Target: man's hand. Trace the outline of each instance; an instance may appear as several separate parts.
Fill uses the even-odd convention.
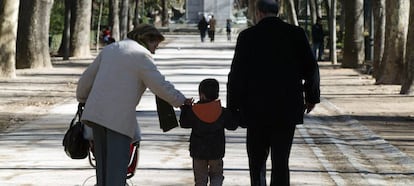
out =
[[[310,113],[314,108],[315,106],[315,104],[310,103],[306,103],[305,105],[305,109],[303,110],[307,113],[306,114]]]

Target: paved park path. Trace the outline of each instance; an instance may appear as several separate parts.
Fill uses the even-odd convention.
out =
[[[298,126],[293,144],[290,164],[291,168],[291,185],[333,186],[338,185],[342,186],[353,185],[363,186],[368,185],[382,186],[396,185],[414,185],[414,160],[409,147],[413,145],[413,130],[411,117],[414,108],[412,97],[397,95],[398,86],[373,86],[370,78],[350,69],[341,70],[327,62],[321,62],[321,79],[322,101],[311,114],[306,116],[304,125]],[[95,185],[95,172],[87,160],[71,160],[64,154],[61,142],[69,123],[76,111],[76,101],[74,97],[75,82],[83,70],[93,58],[67,62],[55,60],[54,69],[49,72],[40,71],[18,73],[23,77],[12,82],[32,82],[42,78],[48,80],[31,87],[12,86],[6,81],[1,81],[0,87],[4,86],[4,92],[16,101],[20,99],[35,98],[42,95],[42,91],[55,92],[65,98],[52,104],[47,114],[23,123],[19,122],[0,133],[0,186],[66,186]],[[186,186],[193,185],[193,177],[188,149],[189,129],[175,128],[164,134],[159,127],[154,97],[150,92],[146,92],[137,108],[137,116],[143,136],[138,167],[135,176],[128,180],[128,185],[153,186]],[[159,49],[155,55],[157,65],[167,79],[188,96],[198,99],[197,92],[198,83],[204,78],[213,77],[219,80],[221,89],[220,96],[224,104],[227,75],[233,54],[235,41],[227,42],[224,36],[219,35],[214,43],[200,43],[198,35],[190,35],[180,36],[168,35],[166,44]],[[245,145],[245,129],[240,128],[235,131],[227,131],[226,155],[224,159],[224,185],[233,186],[249,186],[249,178]],[[387,132],[375,130],[388,118],[405,118],[397,121],[406,128],[397,131],[389,128]],[[37,94],[14,97],[27,89],[38,90]],[[69,91],[58,91],[52,84],[67,84]],[[367,122],[368,118],[378,118],[383,119]],[[1,106],[3,114],[7,108]],[[7,100],[0,100],[6,104]]]

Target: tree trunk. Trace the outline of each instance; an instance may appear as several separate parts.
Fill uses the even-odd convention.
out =
[[[340,10],[340,14],[339,12],[340,17],[338,21],[338,24],[337,24],[339,27],[337,39],[342,43],[343,43],[345,30],[345,14],[346,16],[345,12],[344,3],[345,5],[344,1],[346,0],[338,0],[341,5],[342,8]]]
[[[133,26],[136,27],[139,23],[139,0],[135,0],[135,4],[134,4],[135,6],[134,11],[133,22]]]
[[[129,1],[128,10],[128,18],[127,31],[128,31],[127,33],[132,30],[133,30],[134,26],[132,25],[134,25],[133,20],[134,22],[134,1],[136,0],[127,0]]]
[[[168,11],[167,4],[166,0],[161,0],[162,7],[161,18],[162,26],[164,27],[168,25]]]
[[[385,43],[383,57],[380,63],[380,67],[381,71],[379,75],[380,75],[376,80],[376,84],[397,84],[397,85],[402,83],[403,63],[405,55],[407,37],[408,25],[409,10],[410,6],[408,0],[396,0],[392,1],[386,1],[386,24],[388,25],[385,30]]]
[[[109,10],[110,14],[110,18],[109,16],[110,21],[109,22],[111,26],[111,31],[112,37],[116,40],[114,41],[119,41],[120,39],[120,28],[119,11],[119,0],[109,0],[110,4]]]
[[[250,0],[248,1],[248,5],[247,16],[248,20],[251,20],[248,23],[248,25],[253,25],[257,23],[255,15],[255,8],[256,0]]]
[[[16,46],[18,13],[19,7],[19,1],[13,0],[4,0],[0,5],[0,17],[2,18],[0,22],[0,48],[3,50],[0,50],[0,77],[5,78],[16,78],[15,68],[16,60],[15,61],[16,55]]]
[[[311,25],[312,25],[316,23],[317,16],[316,7],[316,2],[314,2],[318,0],[309,0],[310,13],[311,17]]]
[[[83,0],[76,0],[75,14],[72,15],[73,21],[73,26],[71,34],[71,53],[73,57],[85,58],[91,56],[90,51],[90,44],[91,36],[90,38],[91,23],[91,15],[92,1],[88,0],[87,1]]]
[[[405,57],[405,62],[402,85],[400,92],[402,94],[409,94],[413,95],[414,93],[414,43],[412,42],[407,42]],[[409,13],[410,11],[409,20],[408,33],[407,37],[407,41],[414,41],[414,0],[410,0],[410,8]]]
[[[128,14],[129,0],[121,0],[120,15],[120,26],[119,28],[120,32],[120,36],[119,40],[125,39],[127,37],[128,27]]]
[[[315,2],[316,8],[315,6],[316,10],[316,17],[321,17],[322,19],[322,0],[315,0]],[[315,21],[316,23],[316,20]]]
[[[17,43],[16,64],[16,68],[20,69],[25,68],[51,68],[52,64],[50,58],[48,41],[49,39],[49,26],[51,9],[53,4],[53,0],[22,0],[20,1],[17,39]]]
[[[289,23],[297,26],[299,25],[298,23],[296,11],[294,1],[292,0],[287,0],[286,7],[287,5],[286,11],[287,9],[287,13],[288,21]]]
[[[101,31],[100,29],[101,25],[102,13],[103,9],[104,1],[100,1],[99,4],[98,17],[96,36],[96,51],[99,52],[100,40]]]
[[[329,49],[329,51],[330,59],[332,64],[337,64],[337,60],[336,43],[337,39],[336,34],[336,9],[337,1],[335,0],[330,0],[329,17],[329,38],[330,38],[328,43],[330,51]]]
[[[331,4],[332,4],[331,0],[323,0],[323,2],[325,6],[327,17],[328,26],[328,30],[330,34],[328,36],[326,40],[327,40],[327,48],[329,48],[329,59],[327,60],[331,60],[331,58],[332,48],[331,48],[333,43],[331,39],[332,38],[331,36],[332,26],[334,19],[333,21],[332,12],[330,11],[335,10],[336,7],[333,9]],[[334,26],[334,31],[336,31],[336,29]],[[324,46],[323,48],[325,48]]]
[[[70,31],[71,13],[71,0],[64,0],[65,4],[64,23],[64,28],[62,33],[62,37],[59,49],[58,50],[58,54],[59,56],[63,56],[63,60],[69,60],[70,54]]]
[[[364,23],[363,4],[363,0],[346,0],[344,5],[346,13],[345,18],[345,34],[344,43],[343,60],[341,66],[344,68],[355,68],[359,67],[359,65],[363,63],[365,57],[364,54],[364,35],[363,37],[364,29]]]
[[[379,73],[381,71],[380,67],[380,63],[382,60],[383,55],[384,51],[385,37],[385,7],[385,0],[373,0],[373,5],[372,3],[373,8],[374,24],[374,48],[373,69],[373,76],[374,78],[378,78],[380,76]]]

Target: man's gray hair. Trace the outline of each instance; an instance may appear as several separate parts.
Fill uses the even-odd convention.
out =
[[[279,8],[278,0],[257,0],[256,5],[256,9],[260,11],[260,12],[267,13],[278,14]]]

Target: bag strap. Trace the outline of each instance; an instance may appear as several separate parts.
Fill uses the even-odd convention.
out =
[[[79,103],[78,106],[77,114],[78,116],[78,120],[80,123],[80,121],[83,111],[85,104],[86,103]]]
[[[81,118],[83,111],[84,105],[86,104],[82,103],[80,103],[79,102],[77,111],[74,117],[71,121],[70,126],[71,127],[75,124],[75,120],[78,119],[78,122],[81,122]]]

